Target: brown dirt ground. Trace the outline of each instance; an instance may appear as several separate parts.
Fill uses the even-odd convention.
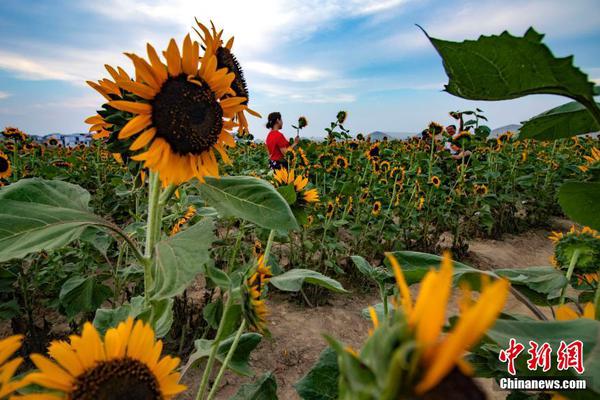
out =
[[[276,375],[279,399],[299,399],[292,385],[308,372],[320,353],[326,346],[322,334],[327,333],[354,347],[359,347],[366,336],[370,325],[361,315],[361,309],[379,302],[375,289],[372,293],[360,293],[356,291],[349,295],[334,295],[325,306],[309,308],[282,294],[274,294],[267,303],[270,311],[269,328],[272,333],[272,339],[264,339],[251,356],[251,364],[258,376],[267,371],[271,371]],[[552,253],[552,244],[547,238],[551,230],[539,229],[519,235],[506,235],[500,240],[475,240],[470,243],[467,263],[480,268],[513,268],[550,265],[549,259]],[[251,380],[227,373],[221,383],[221,388],[216,399],[227,399],[235,393],[240,384]],[[480,383],[491,399],[504,399],[507,393],[494,390],[491,380],[481,379]],[[528,309],[515,299],[511,297],[504,308],[508,311],[532,315]],[[182,380],[191,388],[195,388],[200,381],[201,370],[190,370]],[[552,220],[553,229],[566,229],[570,226],[567,220]],[[457,310],[454,298],[449,308],[449,314],[455,314]],[[180,399],[192,399],[191,390]],[[419,288],[414,286],[410,289],[416,294]]]

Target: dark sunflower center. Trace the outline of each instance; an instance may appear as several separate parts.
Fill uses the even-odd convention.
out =
[[[6,172],[8,170],[9,166],[8,158],[7,160],[4,156],[0,156],[0,173]]]
[[[157,131],[156,135],[166,140],[174,152],[181,155],[192,154],[198,155],[210,149],[217,141],[223,126],[223,116],[222,109],[209,85],[200,78],[194,78],[201,82],[202,86],[187,81],[186,75],[179,75],[166,81],[152,103],[152,120]]]
[[[458,368],[454,368],[445,378],[441,380],[439,384],[421,396],[417,397],[418,400],[485,400],[486,396],[473,379],[463,374]]]
[[[235,74],[235,78],[231,86],[237,96],[246,98],[243,104],[248,104],[249,95],[246,83],[241,66],[231,51],[225,47],[219,47],[216,53],[217,61],[217,68],[226,68]]]
[[[80,376],[75,383],[75,389],[71,394],[70,399],[75,400],[120,400],[124,399],[133,400],[161,400],[162,398],[157,380],[152,372],[146,365],[139,361],[127,358],[109,361],[105,361],[98,364],[92,369]]]

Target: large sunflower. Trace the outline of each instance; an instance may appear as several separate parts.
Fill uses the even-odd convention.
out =
[[[129,148],[131,151],[146,150],[131,159],[144,162],[144,167],[158,173],[163,184],[180,184],[195,177],[202,181],[204,176],[219,176],[218,165],[214,150],[218,152],[225,162],[230,162],[224,147],[236,145],[230,131],[237,125],[232,119],[245,108],[246,97],[238,97],[231,86],[236,76],[223,68],[217,68],[217,57],[207,53],[199,63],[199,44],[186,35],[181,52],[173,38],[164,53],[167,64],[163,64],[152,45],[147,45],[149,62],[134,54],[126,54],[132,60],[136,70],[136,80],[118,79],[115,84],[121,89],[134,95],[130,100],[110,100],[107,105],[130,115],[126,124],[119,130],[118,138],[124,141],[138,134]]]
[[[292,169],[281,168],[275,171],[274,176],[276,186],[294,185],[293,186],[298,198],[307,203],[314,203],[319,201],[318,191],[316,188],[306,189],[308,183],[308,179],[300,174],[296,174],[293,168]]]
[[[234,42],[234,37],[229,38],[227,42],[223,45],[222,35],[224,31],[217,32],[214,25],[211,20],[211,31],[196,19],[196,22],[203,35],[197,29],[196,31],[201,38],[205,49],[205,57],[215,56],[217,61],[217,68],[225,68],[236,76],[231,86],[236,96],[245,98],[243,103],[246,107],[235,114],[235,119],[239,124],[240,130],[244,133],[248,133],[248,123],[243,111],[246,111],[259,119],[261,115],[247,107],[249,99],[249,94],[244,76],[243,71],[240,65],[232,51],[232,47]]]
[[[16,371],[23,361],[21,357],[14,358],[9,361],[9,359],[20,347],[23,339],[23,335],[14,335],[1,340],[0,341],[0,399],[4,399],[11,394],[23,387],[28,383],[23,380],[14,380],[13,378]]]
[[[12,174],[11,163],[8,156],[1,151],[0,152],[0,178],[8,178]]]
[[[81,336],[74,335],[70,337],[70,343],[63,341],[53,341],[47,351],[54,361],[38,354],[31,355],[31,359],[39,371],[31,373],[27,376],[26,381],[54,391],[52,395],[29,394],[22,398],[26,400],[47,399],[91,400],[96,399],[126,399],[135,400],[170,399],[184,390],[185,386],[178,384],[180,374],[174,371],[181,360],[167,356],[160,358],[163,346],[162,341],[155,341],[154,333],[151,327],[141,321],[135,322],[130,318],[107,331],[103,341],[91,323],[85,323]]]
[[[463,353],[478,342],[484,334],[494,323],[501,311],[508,296],[509,282],[501,278],[490,284],[486,284],[486,280],[482,279],[483,288],[476,304],[469,297],[462,302],[461,316],[450,333],[442,338],[442,328],[444,324],[447,304],[450,298],[453,274],[453,268],[449,253],[445,253],[439,270],[430,270],[421,282],[420,292],[417,300],[413,303],[411,294],[399,264],[392,254],[387,254],[395,276],[399,292],[398,303],[406,315],[409,327],[413,331],[421,354],[422,376],[415,388],[416,394],[422,394],[433,388],[457,366],[464,371],[470,370],[462,358]]]

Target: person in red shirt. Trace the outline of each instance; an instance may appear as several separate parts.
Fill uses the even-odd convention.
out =
[[[269,167],[274,170],[282,168],[287,168],[288,164],[284,154],[295,147],[299,140],[297,136],[292,144],[290,143],[280,131],[283,125],[281,114],[278,112],[271,112],[268,117],[268,121],[266,125],[267,128],[271,129],[267,136],[265,143],[269,154]]]

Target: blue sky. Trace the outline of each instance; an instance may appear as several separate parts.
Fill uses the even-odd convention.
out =
[[[235,35],[234,51],[245,70],[251,97],[251,107],[266,116],[270,111],[282,111],[286,131],[292,135],[291,123],[300,115],[308,116],[310,126],[302,133],[308,136],[323,136],[325,127],[341,108],[350,112],[347,125],[353,132],[388,131],[419,131],[431,120],[450,124],[447,111],[479,107],[486,111],[492,128],[520,121],[566,101],[554,96],[533,96],[508,102],[469,102],[442,92],[446,78],[438,55],[414,24],[419,23],[434,37],[457,40],[508,30],[521,36],[530,25],[546,35],[546,41],[557,56],[575,54],[575,63],[600,85],[600,0],[505,0],[501,1],[429,0],[264,0],[258,1],[142,0],[69,1],[65,0],[1,0],[0,5],[0,126],[16,126],[32,134],[81,132],[87,129],[82,121],[101,105],[103,99],[85,84],[85,80],[96,80],[107,76],[103,64],[120,65],[132,72],[131,62],[121,53],[128,51],[142,54],[146,41],[163,50],[171,36],[180,41],[191,30],[194,15],[206,23],[211,19],[229,35]],[[265,119],[249,121],[252,132],[259,138],[266,135]]]

